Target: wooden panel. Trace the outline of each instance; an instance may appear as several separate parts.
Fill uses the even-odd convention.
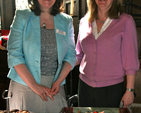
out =
[[[86,1],[88,0],[80,0],[80,1],[79,5],[80,3],[79,12],[80,10],[79,15],[80,18],[78,19],[80,19],[86,14],[87,10],[87,5]]]
[[[4,90],[8,89],[9,83],[9,79],[2,79],[4,80],[0,80],[0,110],[5,110],[6,108],[6,99],[5,101],[2,97],[2,94]]]
[[[5,30],[9,30],[10,28],[10,26],[12,22],[14,16],[15,10],[15,0],[0,0],[1,10],[1,29]]]
[[[0,72],[7,72],[8,71],[7,58],[7,52],[8,51],[0,50]],[[2,76],[1,74],[0,76]]]
[[[10,80],[7,78],[8,71],[9,71],[7,63],[7,51],[1,50],[0,51],[0,110],[5,110],[6,108],[6,102],[2,97],[2,92],[7,89],[8,89],[9,83]]]
[[[123,3],[124,10],[125,12],[133,16],[134,20],[135,20],[136,24],[137,27],[141,27],[141,0],[124,0],[124,5]]]

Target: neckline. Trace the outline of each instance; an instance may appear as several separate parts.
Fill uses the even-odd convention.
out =
[[[101,21],[98,17],[98,21],[103,24],[104,24],[107,19],[105,21]]]
[[[98,40],[99,40],[104,33],[111,28],[111,26],[115,23],[116,19],[113,19],[109,26],[107,28],[104,32],[103,31],[101,35],[98,35],[100,36],[96,39],[95,38],[95,37],[93,33],[93,26],[91,22],[91,32],[93,35],[95,40]]]
[[[41,29],[46,30],[56,30],[54,29],[46,29],[42,27],[40,27]]]

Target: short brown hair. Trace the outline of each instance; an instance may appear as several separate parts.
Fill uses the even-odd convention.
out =
[[[63,5],[63,0],[56,0],[55,4],[53,5],[50,11],[50,14],[54,16],[57,14],[59,14],[59,13],[64,11],[64,6],[63,8],[64,3]],[[36,14],[35,15],[39,16],[41,13],[41,11],[38,0],[28,0],[29,7],[31,10],[32,11]]]
[[[114,19],[115,19],[119,18],[119,14],[122,14],[123,13],[122,6],[122,0],[113,0],[112,6],[111,7],[107,13],[109,14],[107,14],[109,18]],[[96,0],[87,0],[88,12],[87,12],[89,16],[88,19],[88,20],[91,24],[94,20],[94,19],[98,18],[98,7],[95,1]]]

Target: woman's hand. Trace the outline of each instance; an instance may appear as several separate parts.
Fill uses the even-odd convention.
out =
[[[51,93],[52,95],[56,95],[59,91],[61,83],[62,83],[69,73],[72,67],[71,64],[66,61],[64,61],[62,69],[58,78],[53,84],[51,89]]]
[[[132,102],[133,104],[134,98],[134,92],[131,92],[127,90],[123,96],[121,101],[124,103],[124,108],[128,108],[128,107]]]
[[[48,101],[47,99],[47,95],[51,100],[55,100],[54,99],[51,93],[51,89],[42,85],[38,84],[35,84],[30,87],[35,93],[41,97],[43,101]]]
[[[37,83],[32,75],[28,69],[25,64],[20,64],[13,67],[15,68],[15,69],[18,74],[27,85],[38,95],[43,99],[41,100],[47,101],[47,96],[52,100],[53,100],[53,96],[50,94],[51,90],[50,88],[44,86]]]
[[[54,95],[55,95],[59,92],[60,86],[61,83],[59,81],[55,81],[52,86],[51,90],[51,94]]]

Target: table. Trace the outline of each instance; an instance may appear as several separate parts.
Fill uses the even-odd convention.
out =
[[[127,110],[129,109],[123,108],[100,108],[96,107],[98,108],[88,107],[64,107],[60,113],[94,113],[94,111],[99,112],[97,113],[104,111],[104,113],[131,113]]]

